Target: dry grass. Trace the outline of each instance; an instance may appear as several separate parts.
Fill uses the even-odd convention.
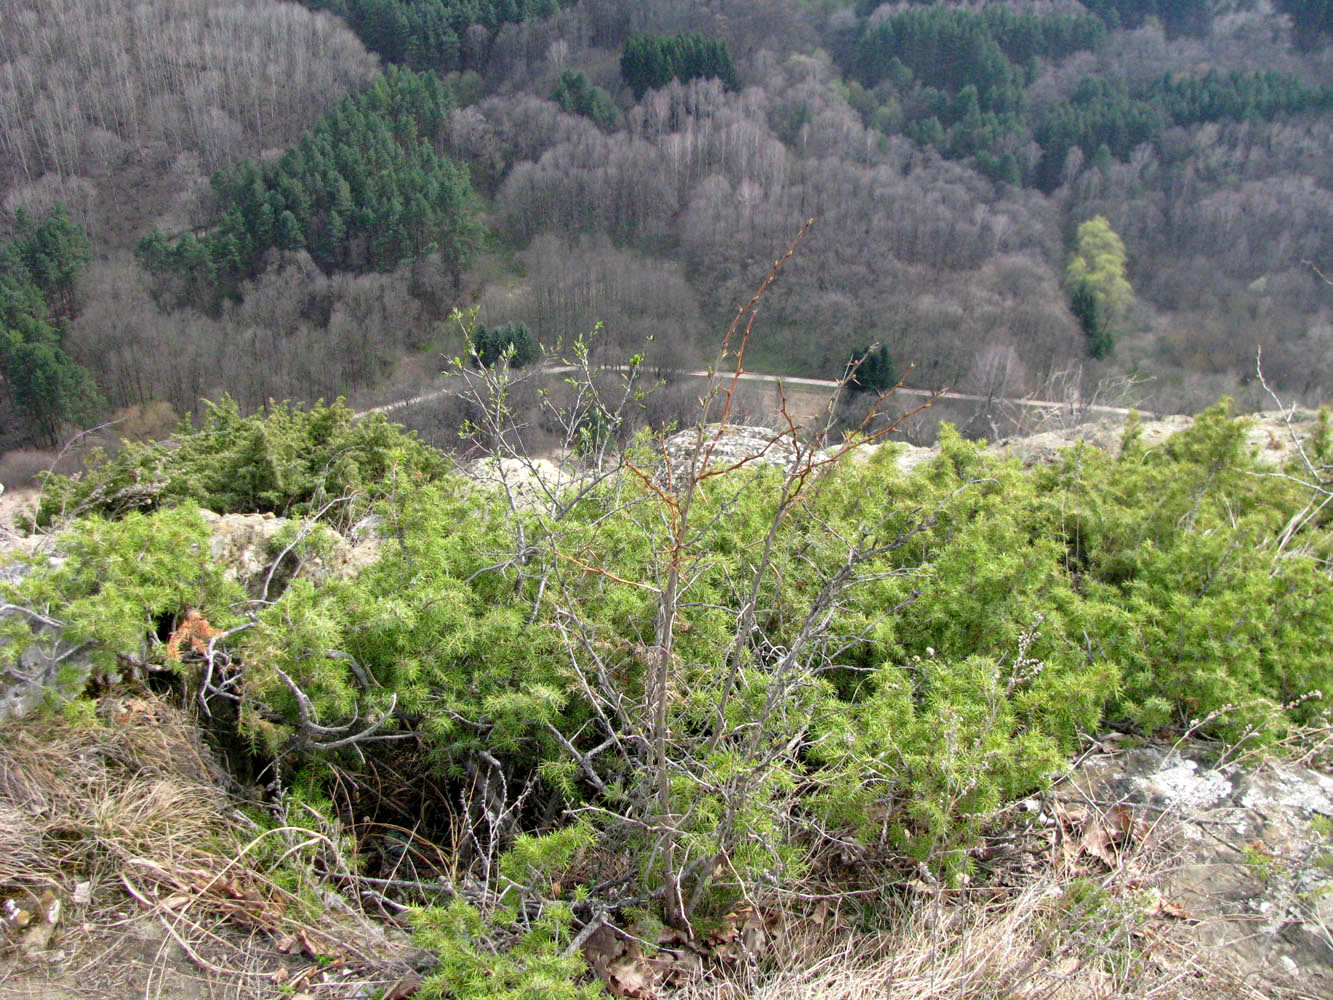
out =
[[[0,726],[0,899],[36,900],[48,892],[66,903],[60,930],[47,955],[25,955],[0,933],[0,1000],[11,998],[269,998],[283,989],[317,999],[411,995],[410,953],[401,934],[391,938],[328,887],[341,862],[336,830],[287,824],[260,829],[236,812],[190,719],[156,698],[104,698],[96,718],[74,722],[52,715]],[[915,883],[915,892],[874,891],[875,904],[833,900],[839,885],[810,885],[807,896],[742,907],[718,934],[703,977],[676,987],[650,973],[653,962],[638,961],[655,985],[632,995],[704,1000],[1105,1000],[1116,998],[1251,1000],[1304,994],[1246,982],[1204,957],[1186,922],[1152,890],[1178,859],[1141,847],[1110,872],[1087,858],[1008,879],[1018,885],[949,891]]]
[[[321,831],[288,826],[260,830],[233,809],[189,719],[152,697],[105,698],[96,718],[76,722],[53,716],[8,723],[0,730],[0,896],[22,903],[54,896],[64,907],[59,934],[44,955],[27,954],[21,947],[0,958],[0,995],[52,988],[54,956],[61,971],[76,970],[77,991],[68,996],[273,996],[277,982],[315,996],[373,996],[409,972],[402,940],[392,944],[382,930],[315,882],[300,885],[301,859],[323,849],[337,853],[330,837]],[[194,976],[198,991],[181,986],[181,975]],[[269,876],[278,867],[285,873],[281,887]],[[17,980],[21,992],[6,994],[6,985]]]
[[[742,961],[728,962],[662,996],[680,1000],[1117,1000],[1317,1000],[1325,994],[1298,979],[1279,983],[1233,964],[1225,948],[1211,947],[1208,921],[1190,913],[1168,894],[1180,866],[1191,863],[1175,817],[1139,824],[1111,849],[1097,853],[1089,826],[1116,820],[1092,811],[1081,832],[1020,817],[993,830],[1004,850],[993,853],[986,880],[956,890],[917,879],[879,881],[867,870],[857,879],[862,896],[836,896],[846,880],[808,884],[802,896],[749,905],[768,929]]]
[[[1160,1000],[1260,1000],[1277,996],[1268,988],[1257,990],[1221,966],[1209,965],[1153,908],[1150,895],[1137,886],[1138,879],[1115,873],[1100,881],[1061,882],[1054,874],[1008,894],[988,893],[985,900],[926,895],[905,909],[892,932],[860,932],[843,921],[800,921],[776,946],[776,954],[755,968],[733,970],[725,979],[694,983],[672,995],[679,1000],[921,1000],[1110,1000],[1114,998],[1156,998]]]
[[[75,724],[53,717],[8,724],[0,735],[0,807],[11,820],[0,827],[0,883],[72,891],[71,881],[117,879],[133,861],[153,858],[188,864],[210,854],[205,847],[220,831],[216,825],[221,801],[189,725],[161,704],[143,699],[104,702],[100,723]]]
[[[0,483],[8,490],[40,487],[42,474],[50,470],[57,459],[57,454],[53,451],[43,451],[31,449],[19,449],[0,454]]]

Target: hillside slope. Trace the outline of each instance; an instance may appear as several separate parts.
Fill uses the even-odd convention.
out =
[[[964,906],[951,921],[1016,943],[987,968],[1027,983],[1084,969],[1088,994],[1179,981],[1180,953],[1142,950],[1143,932],[1204,904],[1142,906],[1140,869],[1120,867],[1131,846],[1151,861],[1155,812],[1052,812],[1024,821],[1093,733],[1109,744],[1201,741],[1219,754],[1326,753],[1329,658],[1329,415],[1295,415],[1255,427],[1219,404],[1183,428],[1126,425],[1114,454],[1081,443],[1025,464],[944,431],[935,452],[900,463],[901,445],[853,462],[790,433],[728,433],[725,420],[696,429],[691,449],[612,448],[615,414],[573,388],[549,403],[570,429],[570,450],[558,465],[504,449],[518,440],[497,425],[490,481],[480,485],[376,415],[359,421],[342,406],[253,417],[219,406],[199,431],[125,449],[75,480],[53,481],[38,520],[63,525],[7,576],[4,637],[17,650],[7,682],[47,684],[55,704],[0,729],[15,748],[44,726],[114,737],[102,691],[138,699],[129,714],[195,706],[219,764],[253,802],[240,820],[241,857],[279,857],[256,884],[240,871],[219,899],[216,855],[191,845],[143,883],[117,828],[73,826],[85,860],[13,871],[14,892],[71,899],[88,872],[112,870],[150,912],[183,894],[202,915],[253,927],[318,961],[352,945],[298,936],[337,884],[395,915],[413,905],[415,942],[438,960],[408,996],[592,995],[579,952],[614,992],[642,994],[706,968],[742,976],[744,949],[813,962],[829,944],[777,934],[786,918],[860,928],[871,944],[911,930],[893,917],[922,893],[939,903],[982,887],[1019,907],[995,914]],[[238,575],[217,535],[245,526],[248,571]],[[1054,829],[1060,870],[1103,880],[1053,884],[1043,863]],[[1305,813],[1287,832],[1316,852],[1321,827]],[[342,539],[376,539],[371,562],[347,560]],[[1248,995],[1219,969],[1199,968],[1223,995]],[[1309,885],[1299,863],[1276,857],[1291,886]],[[169,925],[189,940],[206,925]]]
[[[475,6],[406,1],[289,4],[271,0],[126,8],[92,0],[23,6],[0,51],[0,205],[43,212],[60,199],[91,235],[94,251],[60,347],[93,375],[109,412],[166,401],[179,415],[227,390],[249,410],[273,398],[409,395],[464,346],[451,310],[462,306],[487,326],[523,323],[543,345],[604,325],[600,351],[611,364],[641,353],[672,369],[703,364],[738,302],[811,217],[817,221],[768,299],[750,365],[774,373],[837,378],[852,354],[878,342],[914,385],[991,396],[1040,395],[1056,383],[1144,380],[1142,405],[1153,411],[1194,411],[1225,393],[1254,408],[1266,402],[1250,373],[1261,345],[1268,377],[1287,395],[1315,406],[1329,383],[1329,211],[1330,47],[1317,4],[1257,0],[1161,7],[1153,2],[992,4],[984,17],[964,4],[648,3],[613,0]],[[338,102],[377,73],[354,34],[404,72],[447,70],[448,114],[391,134],[422,169],[417,189],[432,204],[450,159],[464,166],[485,210],[486,251],[461,271],[476,243],[442,241],[397,166],[374,188],[341,159],[308,162],[321,136],[381,134]],[[1087,222],[1106,234],[1096,266],[1071,271]],[[283,150],[294,167],[260,196],[240,180],[274,170]],[[135,259],[129,252],[156,228],[162,235]],[[232,179],[220,189],[205,181],[219,167]]]

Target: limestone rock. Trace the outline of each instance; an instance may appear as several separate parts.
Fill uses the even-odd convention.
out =
[[[768,466],[790,467],[799,458],[817,463],[829,457],[826,452],[816,450],[811,452],[803,444],[800,450],[793,444],[790,432],[776,431],[769,428],[729,424],[719,433],[719,424],[709,424],[699,428],[689,428],[673,435],[665,441],[665,454],[670,463],[673,477],[677,478],[689,467],[697,451],[704,451],[708,456],[708,467],[714,469],[725,468],[742,463],[753,467]],[[666,468],[661,471],[665,479]]]
[[[1189,921],[1188,934],[1208,956],[1231,965],[1248,981],[1282,987],[1298,986],[1310,995],[1333,996],[1333,777],[1297,763],[1278,761],[1215,764],[1190,751],[1159,747],[1143,747],[1090,758],[1055,795],[1069,809],[1094,807],[1105,815],[1120,811],[1134,815],[1137,829],[1148,831],[1149,849],[1165,867],[1159,889],[1171,908]]]
[[[527,509],[547,507],[552,499],[575,484],[578,475],[548,459],[536,458],[528,460],[511,457],[487,457],[470,463],[464,471],[474,481],[485,488],[496,491],[507,490],[518,508]]]
[[[351,577],[378,558],[379,538],[372,526],[363,521],[354,539],[346,539],[322,525],[305,526],[270,514],[217,514],[206,510],[201,512],[211,531],[209,554],[211,560],[224,565],[228,576],[240,583],[253,595],[262,589],[276,558],[293,536],[292,531],[308,531],[322,536],[324,552],[316,556],[305,556],[292,569],[279,566],[274,579],[281,575],[281,583],[298,576],[320,582],[330,579]]]
[[[1100,420],[1093,422],[994,442],[989,447],[990,451],[1009,457],[1019,458],[1026,465],[1043,464],[1056,461],[1063,450],[1080,440],[1113,456],[1119,455],[1124,430],[1124,421]],[[1317,425],[1317,415],[1306,410],[1292,413],[1289,427],[1284,414],[1272,411],[1249,415],[1250,424],[1246,433],[1246,443],[1261,464],[1277,466],[1297,453],[1297,444],[1306,442]],[[1188,429],[1193,425],[1193,417],[1180,415],[1140,420],[1140,441],[1148,451],[1160,447],[1173,435]]]

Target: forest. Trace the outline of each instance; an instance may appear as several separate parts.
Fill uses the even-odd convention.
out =
[[[1330,380],[1328,262],[1330,258],[1330,5],[1306,1],[835,4],[797,0],[756,3],[362,0],[115,5],[102,0],[21,1],[0,45],[0,225],[15,246],[33,226],[77,226],[76,281],[39,305],[19,257],[8,256],[2,438],[8,447],[46,447],[91,421],[155,412],[159,431],[226,392],[247,412],[276,399],[381,402],[426,390],[462,344],[456,308],[488,327],[522,323],[543,346],[601,327],[595,351],[610,365],[642,353],[664,374],[706,363],[737,303],[809,218],[816,222],[767,302],[748,361],[758,372],[836,378],[856,351],[878,343],[912,385],[1002,398],[1070,394],[1166,412],[1202,408],[1224,393],[1260,406],[1254,363],[1289,397],[1315,403]],[[1127,297],[1069,277],[1082,225],[1100,218],[1119,243]],[[450,415],[424,409],[403,417],[440,442]],[[999,427],[996,413],[981,412],[968,433]]]

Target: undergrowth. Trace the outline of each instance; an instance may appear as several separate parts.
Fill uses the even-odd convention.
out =
[[[801,885],[849,866],[899,881],[926,872],[943,887],[966,884],[984,819],[1004,804],[1044,787],[1084,736],[1112,726],[1147,737],[1192,733],[1252,745],[1279,742],[1322,716],[1333,673],[1329,522],[1327,437],[1315,436],[1300,465],[1263,467],[1245,447],[1245,422],[1220,403],[1159,448],[1144,447],[1132,421],[1118,456],[1076,445],[1052,465],[1025,468],[943,429],[937,458],[905,473],[887,444],[862,463],[807,457],[804,473],[745,459],[723,468],[662,469],[648,440],[629,448],[617,475],[572,478],[535,499],[475,486],[385,424],[350,424],[341,408],[240,419],[225,405],[174,445],[129,450],[76,481],[50,483],[41,520],[82,509],[19,582],[6,585],[8,642],[54,659],[91,661],[95,678],[163,679],[249,740],[280,788],[302,783],[310,813],[337,830],[278,861],[356,883],[339,836],[354,836],[357,810],[419,812],[417,832],[452,857],[445,901],[389,867],[374,890],[389,909],[413,906],[417,936],[440,960],[419,996],[592,996],[579,954],[599,927],[657,941],[722,933],[748,905],[799,898]],[[356,576],[314,584],[298,570],[286,588],[257,600],[210,562],[200,505],[316,516],[333,496],[379,516],[381,558]],[[210,624],[192,643],[164,644],[159,624],[179,625],[193,611]],[[801,982],[839,996],[813,970]],[[975,924],[1004,935],[1003,917]]]

